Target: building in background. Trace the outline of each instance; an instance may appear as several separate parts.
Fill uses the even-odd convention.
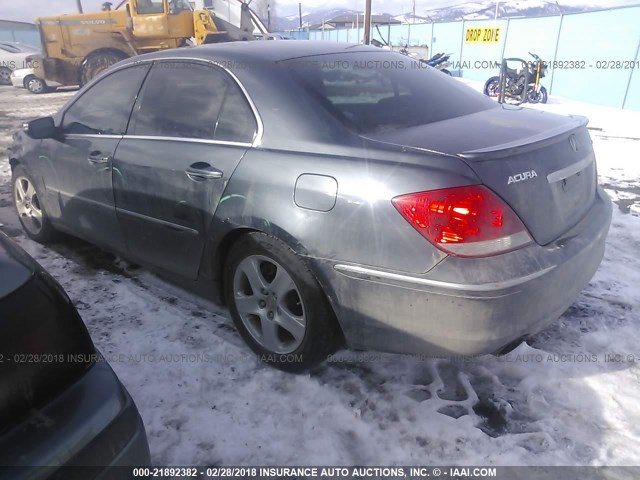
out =
[[[331,27],[334,28],[353,28],[358,25],[362,25],[364,21],[364,14],[352,14],[350,15],[341,15],[325,21],[325,28]],[[372,26],[377,26],[398,25],[402,22],[389,15],[379,15],[373,14],[371,17],[371,22]]]

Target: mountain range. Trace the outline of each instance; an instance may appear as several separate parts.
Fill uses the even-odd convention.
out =
[[[458,5],[434,9],[416,9],[415,16],[413,12],[395,13],[375,11],[373,13],[392,17],[404,23],[426,23],[465,20],[494,19],[496,12],[496,3],[498,3],[498,18],[517,18],[556,15],[564,13],[574,13],[587,11],[599,8],[592,5],[561,5],[557,2],[553,2],[541,0],[509,0],[497,2],[493,0],[479,0],[481,1],[463,3]],[[328,7],[326,5],[302,12],[302,23],[305,28],[316,26],[342,15],[362,15],[364,11],[338,7]],[[299,17],[296,13],[286,16],[280,16],[272,18],[272,31],[279,31],[299,28]]]

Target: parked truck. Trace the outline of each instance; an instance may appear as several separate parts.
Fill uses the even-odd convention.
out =
[[[236,0],[225,0],[238,3],[233,8],[240,14],[228,19],[212,10],[194,10],[187,0],[123,0],[114,10],[109,2],[104,3],[101,12],[37,18],[36,23],[40,30],[42,40],[43,56],[32,61],[35,73],[38,77],[64,85],[83,85],[112,65],[126,58],[139,54],[187,46],[229,41],[253,40],[257,34],[268,32],[259,18],[252,12],[247,3]]]

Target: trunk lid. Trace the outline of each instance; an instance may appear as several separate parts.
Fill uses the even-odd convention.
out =
[[[465,161],[475,172],[482,182],[507,202],[521,219],[537,243],[545,245],[553,241],[578,223],[590,208],[595,198],[597,181],[595,159],[585,117],[565,116],[527,109],[497,107],[488,110],[431,124],[366,135],[369,140],[457,156]]]

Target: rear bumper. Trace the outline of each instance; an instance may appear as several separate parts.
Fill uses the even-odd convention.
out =
[[[98,362],[89,369],[79,381],[28,419],[0,437],[0,465],[7,467],[0,469],[0,479],[22,480],[27,479],[62,478],[68,479],[79,478],[122,478],[122,471],[116,472],[113,467],[126,466],[146,466],[150,464],[149,448],[144,426],[133,400],[121,384],[109,365],[105,362]]]
[[[419,276],[381,270],[364,266],[314,260],[321,281],[330,287],[330,295],[349,347],[426,355],[478,355],[496,352],[516,340],[539,331],[558,318],[574,301],[595,273],[603,258],[606,238],[612,215],[612,205],[605,192],[599,189],[594,204],[581,222],[555,242],[545,246],[533,245],[502,255],[479,259],[467,259],[449,256],[426,274]]]

